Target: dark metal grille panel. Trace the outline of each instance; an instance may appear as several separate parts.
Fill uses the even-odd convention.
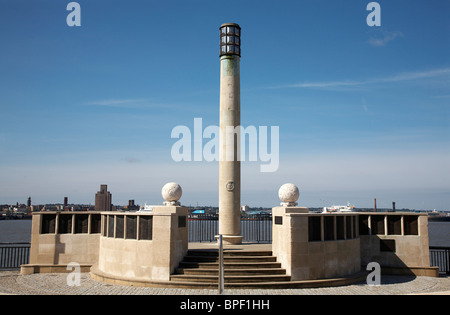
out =
[[[189,217],[188,230],[188,238],[189,242],[212,242],[216,241],[215,235],[218,235],[218,218],[207,215],[200,214],[193,217]]]
[[[438,266],[439,268],[439,272],[441,273],[450,274],[450,247],[440,247],[430,246],[430,265],[433,266]]]
[[[30,243],[0,243],[0,269],[18,269],[23,264],[29,264],[30,248]]]
[[[267,243],[272,243],[272,215],[248,215],[241,218],[241,233],[244,242]],[[190,216],[188,228],[189,228],[188,235],[189,242],[216,242],[215,236],[219,234],[219,225],[218,216],[203,214],[197,214],[199,215]]]

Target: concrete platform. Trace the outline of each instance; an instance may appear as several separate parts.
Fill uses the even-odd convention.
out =
[[[80,286],[67,286],[67,274],[42,274],[22,275],[17,271],[1,271],[0,276],[0,294],[25,295],[192,295],[218,295],[217,289],[158,288],[138,287],[113,285],[93,280],[88,273],[81,273]],[[450,293],[450,277],[445,277],[381,276],[381,286],[370,286],[363,282],[347,286],[299,289],[263,289],[259,288],[249,289],[225,289],[224,295],[401,295],[410,294],[415,295],[419,294],[438,295]]]

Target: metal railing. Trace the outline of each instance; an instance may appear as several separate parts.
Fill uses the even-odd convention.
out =
[[[219,261],[218,268],[219,266],[218,274],[219,272],[218,285],[218,294],[223,294],[224,292],[224,287],[225,283],[224,276],[224,255],[223,240],[223,236],[219,234],[218,241]]]
[[[450,274],[450,247],[432,246],[430,246],[430,265],[433,266],[438,266],[439,268],[439,272],[441,273]]]
[[[272,243],[272,215],[261,215],[257,214],[255,215],[246,215],[245,217],[241,217],[241,233],[244,242],[267,243]],[[218,216],[214,216],[206,214],[201,214],[189,217],[189,227],[188,238],[189,242],[216,242],[215,236],[219,234],[218,223]]]
[[[0,243],[0,270],[5,269],[19,269],[22,264],[29,264],[30,248],[30,243]]]
[[[219,223],[218,218],[207,214],[201,214],[193,216],[189,216],[188,233],[188,242],[216,242],[215,236],[218,235],[218,225]]]
[[[248,215],[244,217],[241,217],[241,234],[243,237],[243,241],[247,242],[266,243],[272,243],[272,216],[264,214],[256,214],[252,215]]]

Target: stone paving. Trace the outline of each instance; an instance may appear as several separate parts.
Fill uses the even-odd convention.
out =
[[[2,271],[0,275],[0,294],[37,295],[217,295],[217,290],[161,288],[151,288],[111,285],[93,280],[88,273],[81,273],[80,286],[68,286],[67,281],[68,274],[42,274],[22,275],[17,271]],[[427,277],[382,276],[382,284],[378,286],[369,286],[364,283],[346,286],[324,288],[302,289],[233,289],[225,290],[224,295],[391,295],[414,294],[450,294],[450,277],[441,277],[437,278]]]

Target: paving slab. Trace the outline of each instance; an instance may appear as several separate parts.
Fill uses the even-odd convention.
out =
[[[0,272],[0,294],[29,295],[144,295],[218,295],[217,290],[209,289],[190,289],[134,287],[108,284],[93,280],[88,273],[80,273],[80,286],[68,286],[67,281],[68,274],[42,274],[22,275],[17,271]],[[400,276],[382,276],[382,284],[378,286],[370,286],[365,283],[355,284],[350,286],[303,289],[225,289],[224,295],[393,295],[416,294],[450,294],[450,277],[422,277]]]

